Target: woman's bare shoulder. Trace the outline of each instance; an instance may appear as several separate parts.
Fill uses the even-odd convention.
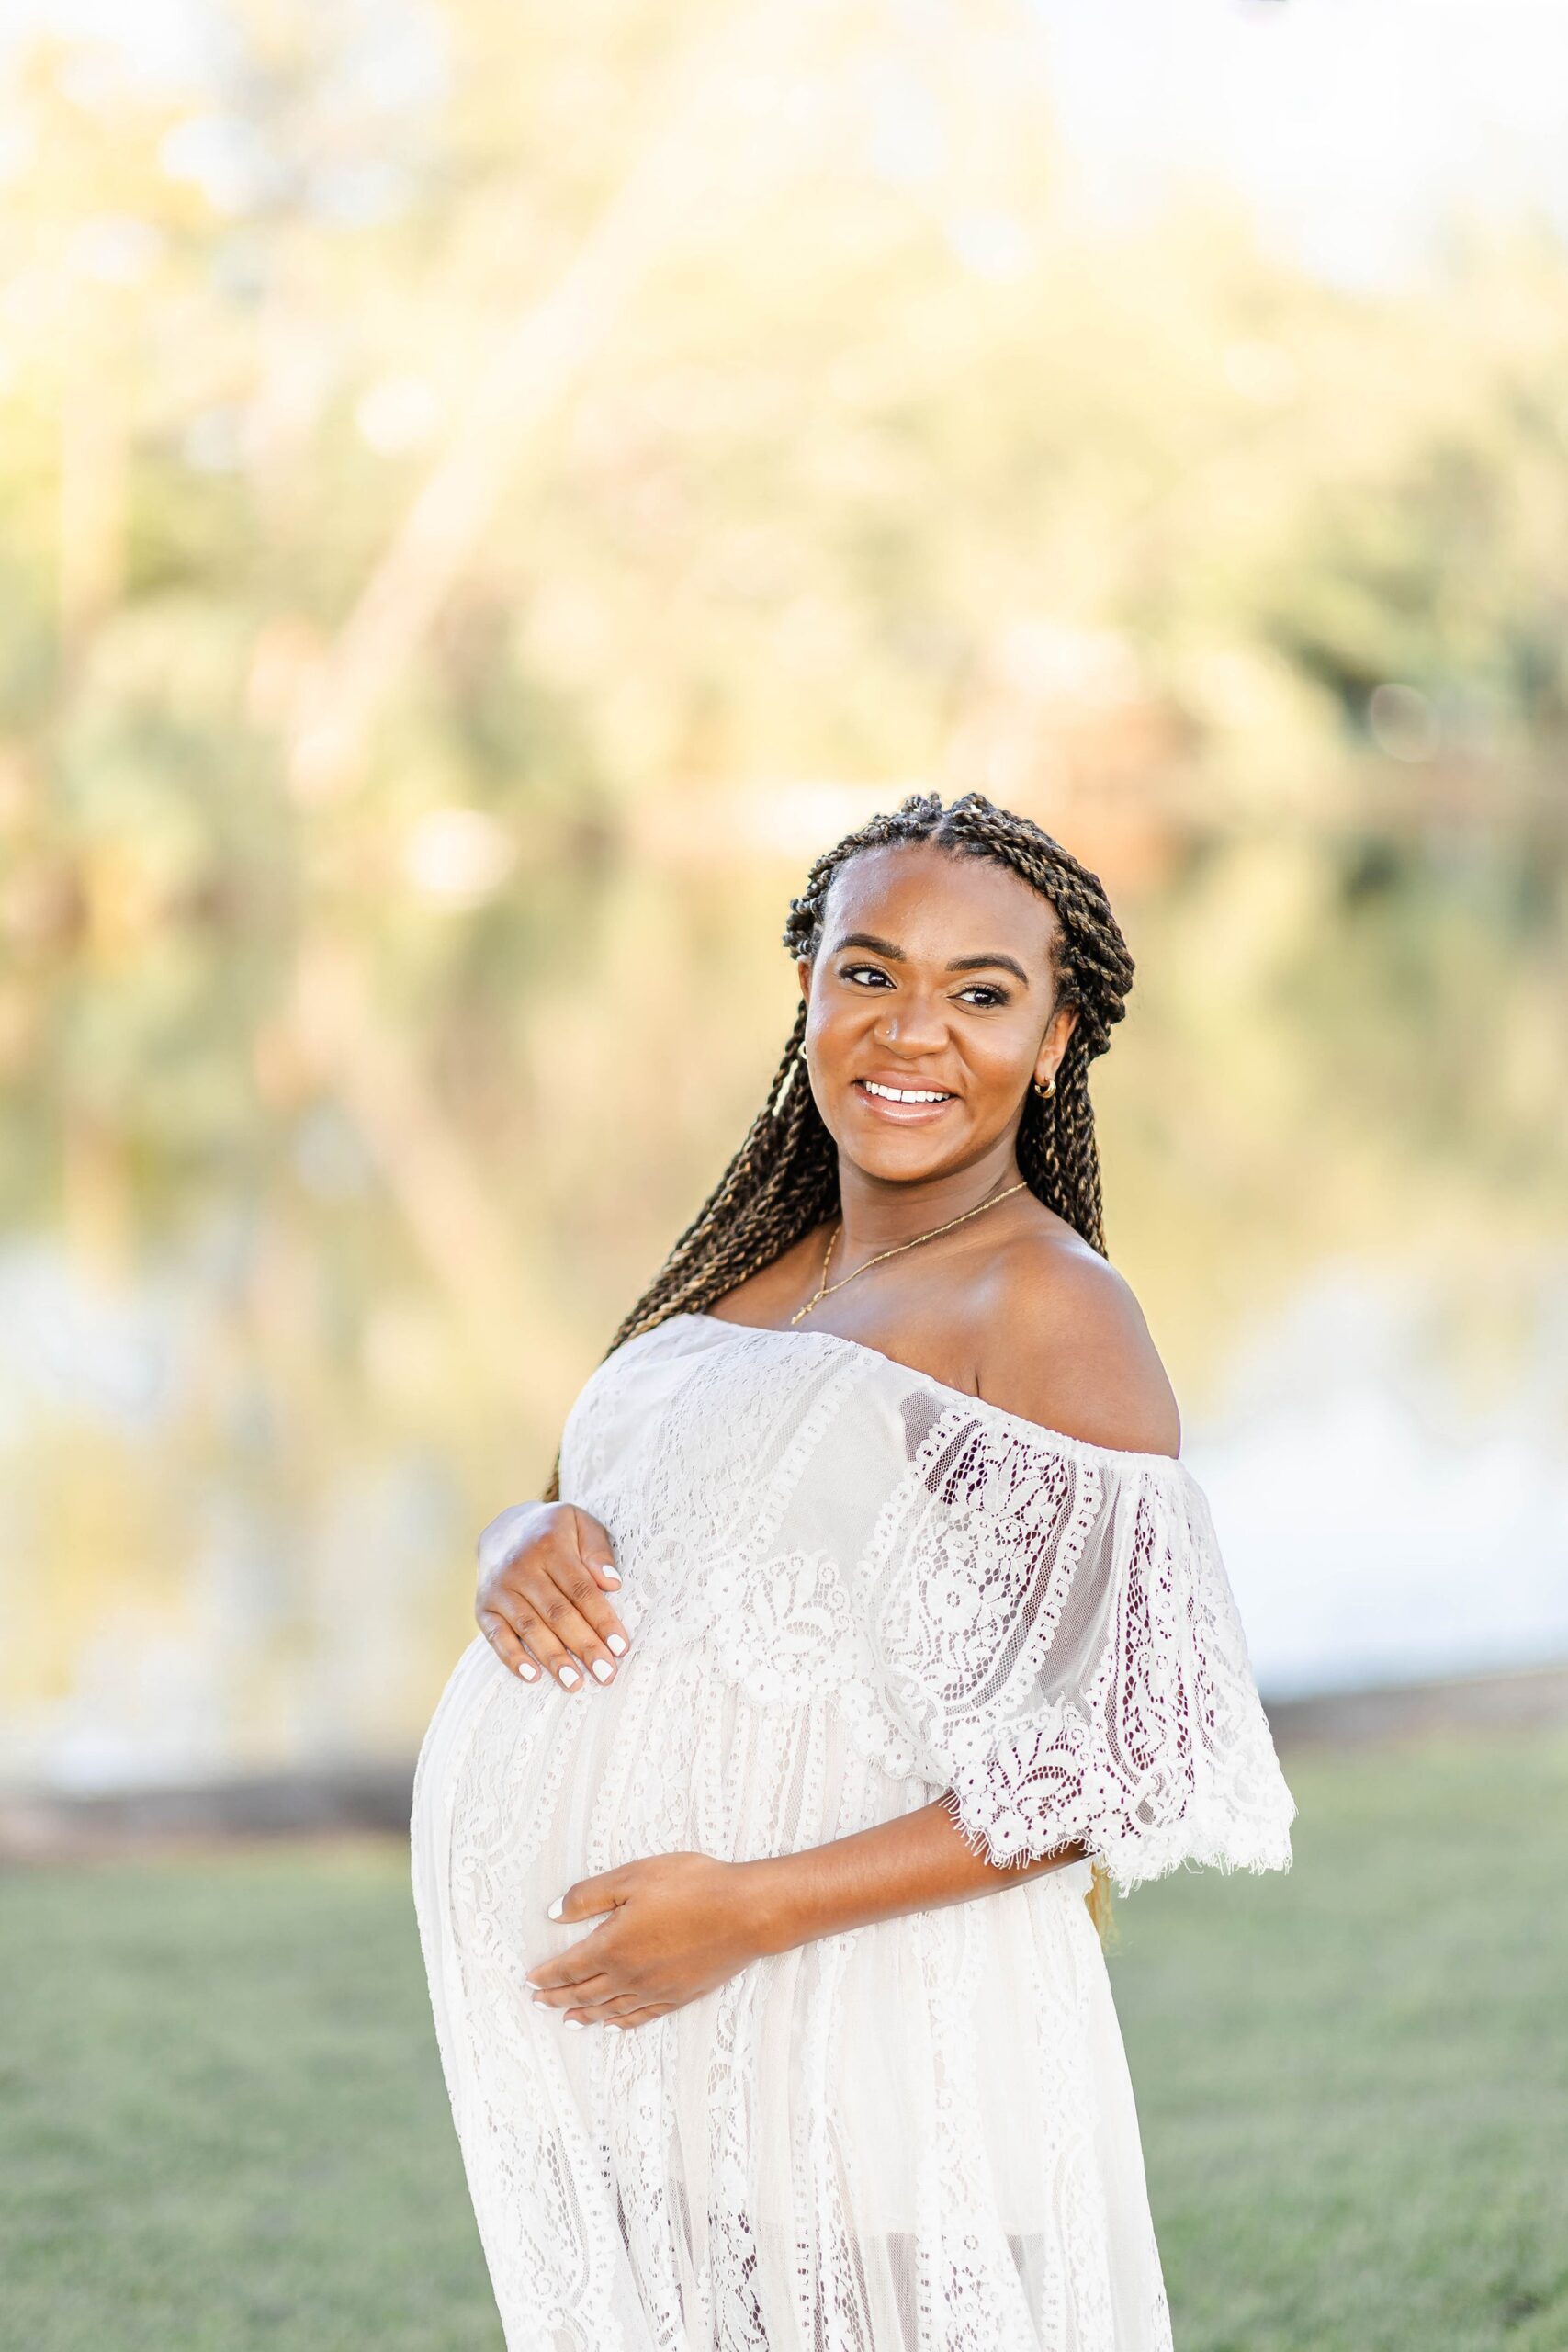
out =
[[[1047,1428],[1106,1448],[1179,1455],[1181,1430],[1176,1396],[1136,1295],[1122,1273],[1071,1230],[1054,1219],[1051,1227],[1032,1230],[1011,1240],[989,1267],[977,1386],[988,1402]]]

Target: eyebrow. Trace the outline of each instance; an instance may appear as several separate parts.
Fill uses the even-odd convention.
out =
[[[1029,975],[1021,965],[1011,956],[997,950],[953,958],[944,967],[951,972],[1001,967],[1013,973],[1026,987],[1030,985]],[[829,952],[834,954],[852,947],[865,948],[894,961],[908,961],[904,951],[896,944],[872,934],[855,931],[840,938]]]

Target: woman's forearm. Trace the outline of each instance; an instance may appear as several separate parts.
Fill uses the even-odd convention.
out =
[[[918,1910],[938,1907],[1003,1890],[1084,1858],[1085,1849],[1077,1840],[1033,1862],[1000,1867],[973,1849],[943,1798],[913,1813],[795,1854],[742,1864],[759,1951],[774,1954],[825,1936]]]

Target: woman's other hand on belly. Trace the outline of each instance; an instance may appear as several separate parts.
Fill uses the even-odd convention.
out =
[[[558,2011],[565,2025],[638,2026],[699,1997],[736,1974],[767,1949],[755,1864],[724,1862],[696,1851],[645,1859],[578,1882],[551,1908],[550,1917],[569,1925],[598,1918],[600,1923],[564,1951],[525,1972],[536,2001]]]
[[[506,1667],[525,1681],[536,1680],[543,1669],[569,1690],[583,1689],[589,1677],[607,1684],[630,1641],[609,1597],[620,1584],[608,1532],[586,1511],[570,1504],[529,1502],[506,1509],[484,1529],[478,1542],[479,1583],[474,1613],[480,1631]]]

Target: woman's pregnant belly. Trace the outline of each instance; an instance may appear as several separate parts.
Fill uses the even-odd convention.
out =
[[[413,1809],[414,1883],[441,2050],[458,2126],[491,2097],[484,2070],[525,2061],[543,2035],[547,2073],[577,2086],[583,2114],[603,2114],[661,2036],[660,2077],[700,2143],[708,2084],[742,2055],[752,2078],[746,2110],[767,2120],[782,2185],[791,2134],[830,2115],[846,2149],[863,2151],[864,2216],[889,2229],[909,2228],[919,2197],[918,2155],[937,2102],[966,2080],[988,2173],[1016,2229],[1033,2228],[1061,2130],[1090,2130],[1089,2077],[1111,2036],[1113,2075],[1125,2073],[1100,1946],[1082,1900],[1090,1874],[1083,1862],[963,1905],[905,1916],[754,1962],[728,1984],[633,2035],[564,2034],[558,2015],[534,2005],[525,1972],[588,1931],[549,1921],[547,1905],[577,1880],[655,1853],[694,1849],[737,1860],[802,1849],[919,1808],[942,1792],[861,1758],[832,1703],[758,1705],[720,1672],[702,1643],[625,1661],[613,1685],[567,1693],[552,1683],[522,1684],[478,1637],[454,1669],[422,1746]],[[1049,2095],[1052,2112],[1015,2093],[1030,2080]],[[694,2143],[679,2161],[687,2171],[706,2162]]]
[[[528,1685],[504,1668],[478,1636],[459,1660],[432,1718],[421,1755],[415,1814],[439,1804],[446,1816],[455,1869],[510,1927],[556,1929],[543,1917],[549,1903],[576,1880],[653,1854],[693,1849],[736,1860],[789,1853],[897,1816],[942,1793],[915,1779],[895,1777],[858,1755],[835,1702],[759,1703],[739,1690],[701,1641],[627,1657],[611,1685],[564,1691],[553,1680]]]

